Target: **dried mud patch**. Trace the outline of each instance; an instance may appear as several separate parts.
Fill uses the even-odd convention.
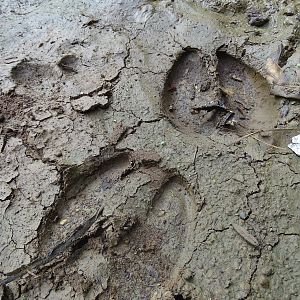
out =
[[[33,99],[25,95],[0,95],[0,115],[4,116],[4,120],[6,119],[22,117],[26,113],[26,109],[30,108],[35,102]]]
[[[299,128],[299,105],[293,100],[274,97],[266,80],[265,63],[278,50],[282,49],[280,65],[296,78],[297,46],[292,32],[297,12],[271,12],[269,22],[257,29],[248,24],[250,1],[152,1],[125,3],[86,0],[84,4],[67,0],[57,5],[56,1],[47,1],[31,10],[33,1],[20,5],[27,10],[4,12],[4,23],[7,33],[0,36],[4,54],[0,76],[3,93],[14,90],[0,97],[1,113],[5,118],[0,125],[0,299],[139,299],[162,300],[185,299],[296,299],[300,295],[298,270],[299,242],[298,190],[300,179],[299,158],[286,148],[290,138]],[[204,2],[217,13],[201,8]],[[270,28],[281,15],[277,28]],[[254,12],[251,16],[259,22],[259,15]],[[266,1],[252,1],[266,5]]]

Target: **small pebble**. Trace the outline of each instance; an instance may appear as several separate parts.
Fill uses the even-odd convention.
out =
[[[56,157],[61,157],[62,155],[62,153],[59,149],[55,154]]]
[[[269,17],[267,16],[265,16],[259,12],[253,12],[248,14],[248,23],[252,26],[260,27],[264,25],[269,22]]]
[[[248,218],[248,214],[246,212],[242,211],[243,212],[240,212],[239,216],[242,220],[246,220]]]
[[[192,274],[191,270],[187,269],[186,270],[185,269],[183,273],[183,277],[185,280],[189,280],[193,278],[193,272]]]
[[[162,210],[158,213],[158,216],[162,217],[163,216],[164,216],[166,212]]]

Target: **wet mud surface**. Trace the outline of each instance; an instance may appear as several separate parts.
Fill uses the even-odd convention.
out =
[[[286,146],[300,130],[300,89],[299,6],[296,1],[97,1],[3,1],[0,5],[0,92],[0,299],[231,299],[300,299],[300,205],[299,201],[300,159]]]

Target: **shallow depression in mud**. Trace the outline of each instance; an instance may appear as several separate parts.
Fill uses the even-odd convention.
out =
[[[270,94],[270,88],[266,80],[261,75],[251,68],[243,63],[242,61],[222,52],[218,52],[218,67],[217,69],[219,77],[221,90],[227,99],[228,108],[235,113],[236,126],[241,129],[242,128],[249,130],[266,130],[274,128],[275,125],[278,118],[279,101],[274,96]]]
[[[189,49],[183,53],[174,64],[169,73],[166,81],[162,97],[162,108],[164,113],[173,125],[179,130],[186,133],[196,133],[210,135],[218,131],[235,133],[242,136],[254,131],[266,131],[274,129],[277,123],[278,116],[279,102],[274,96],[270,94],[270,88],[266,80],[252,68],[243,63],[241,59],[235,58],[223,52],[218,52],[215,58],[204,54],[200,50]]]
[[[217,111],[209,106],[217,104],[220,99],[221,95],[218,89],[218,82],[213,68],[213,62],[209,56],[203,54],[197,50],[191,49],[182,53],[170,71],[164,87],[162,108],[164,113],[176,128],[184,132],[210,133],[215,130],[218,123],[219,116],[223,115],[224,111]]]
[[[152,204],[146,215],[141,217],[137,223],[127,235],[125,235],[118,245],[110,250],[108,258],[112,267],[113,276],[110,283],[111,287],[107,294],[102,296],[104,300],[114,296],[118,299],[157,299],[151,298],[162,285],[171,288],[172,282],[181,266],[182,253],[186,252],[185,247],[186,240],[189,235],[191,218],[189,209],[193,207],[193,201],[190,195],[179,178],[174,177],[161,187],[159,192],[153,199]],[[132,283],[135,287],[134,294],[132,291]]]

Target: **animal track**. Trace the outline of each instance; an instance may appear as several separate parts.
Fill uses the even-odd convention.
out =
[[[177,275],[178,270],[182,267],[181,263],[182,255],[188,255],[184,252],[186,240],[189,235],[189,227],[192,220],[192,214],[196,211],[194,207],[192,198],[179,177],[172,177],[162,186],[153,199],[152,207],[149,209],[147,214],[139,218],[138,223],[124,238],[118,245],[110,250],[109,260],[112,267],[112,274],[114,274],[110,282],[111,289],[103,295],[103,299],[114,297],[114,299],[149,299],[156,289],[162,286],[168,286],[171,290],[172,282]],[[133,296],[131,287],[133,283],[136,288]]]
[[[208,107],[212,105],[217,105],[221,97],[221,94],[218,88],[216,74],[214,70],[209,71],[209,66],[213,65],[211,58],[197,50],[191,49],[184,52],[175,63],[170,71],[164,87],[163,96],[163,110],[165,114],[174,125],[180,130],[184,132],[190,132],[191,130],[198,133],[209,133],[214,130],[218,122],[219,115],[224,113],[217,111],[209,111],[200,109],[203,107]]]
[[[44,83],[45,79],[46,78],[54,76],[54,72],[53,68],[49,65],[44,65],[32,62],[26,61],[22,61],[13,68],[11,72],[12,77],[15,82],[20,85],[24,85],[26,87],[30,87]]]
[[[270,89],[265,79],[241,61],[223,52],[218,52],[216,59],[203,54],[198,50],[191,49],[184,52],[175,63],[168,76],[163,93],[163,111],[173,125],[183,132],[191,132],[210,134],[219,128],[229,127],[237,132],[241,131],[272,129],[276,124],[277,110],[279,105],[274,96],[270,95]]]
[[[59,242],[65,240],[76,228],[79,224],[83,224],[84,221],[92,217],[96,210],[105,204],[108,198],[110,189],[115,185],[120,178],[124,170],[130,168],[130,162],[128,153],[111,153],[108,150],[108,153],[102,153],[102,157],[96,157],[86,161],[85,163],[79,166],[72,167],[66,171],[64,177],[65,184],[64,194],[57,204],[55,210],[51,213],[56,221],[54,223],[52,218],[48,216],[44,228],[43,237],[40,243],[41,247],[40,251],[45,254]]]
[[[241,61],[223,52],[218,52],[218,66],[217,70],[219,75],[220,85],[226,97],[226,102],[228,106],[235,114],[234,118],[237,120],[237,126],[248,129],[259,130],[266,130],[272,128],[276,125],[276,121],[278,117],[279,102],[274,96],[270,94],[270,88],[267,82],[263,77]]]
[[[102,152],[100,156],[89,159],[81,165],[67,169],[64,174],[64,192],[58,200],[55,209],[45,217],[46,221],[40,229],[39,240],[40,248],[38,252],[44,256],[2,281],[6,283],[16,279],[25,274],[27,269],[42,273],[43,266],[53,264],[58,256],[71,254],[70,259],[66,261],[66,268],[77,262],[80,266],[87,250],[88,256],[96,262],[99,257],[99,251],[84,247],[90,238],[101,238],[103,259],[107,262],[107,268],[110,274],[109,287],[102,295],[106,300],[108,296],[118,299],[148,299],[160,286],[171,286],[184,262],[182,258],[186,256],[188,251],[184,251],[186,241],[189,237],[190,227],[194,219],[193,215],[196,211],[193,199],[184,182],[180,177],[158,167],[157,158],[148,154],[144,155],[133,153],[119,153],[110,148]],[[92,284],[91,289],[87,288],[82,292],[88,295],[97,293]],[[133,281],[136,287],[134,296],[130,291]],[[101,270],[92,270],[97,272],[101,275]],[[99,211],[102,206],[103,210]]]
[[[188,249],[184,247],[189,239],[196,209],[191,195],[184,181],[178,176],[161,169],[158,165],[159,158],[150,153],[117,152],[108,146],[98,157],[92,157],[79,166],[69,167],[64,171],[62,192],[51,212],[45,218],[45,222],[39,230],[39,253],[44,256],[31,264],[30,268],[41,268],[69,250],[76,249],[75,261],[85,254],[84,246],[90,238],[101,237],[103,258],[107,261],[107,267],[111,275],[109,287],[102,295],[122,299],[128,295],[128,299],[149,299],[159,286],[169,286],[171,289],[188,254]],[[263,129],[272,123],[272,115],[276,110],[275,100],[270,102],[263,102],[264,97],[270,97],[266,83],[251,69],[239,61],[223,53],[218,53],[218,62],[196,50],[191,49],[183,53],[172,69],[166,82],[163,94],[163,110],[173,124],[180,130],[186,132],[192,130],[197,133],[211,134],[218,127],[227,126],[221,121],[229,118],[227,114],[232,114],[240,127],[250,129]],[[20,275],[25,274],[23,269],[20,274],[14,274],[8,281],[16,279]],[[135,295],[129,294],[133,282],[136,287]],[[96,251],[89,249],[89,256],[97,258]],[[264,115],[271,112],[265,120]]]

